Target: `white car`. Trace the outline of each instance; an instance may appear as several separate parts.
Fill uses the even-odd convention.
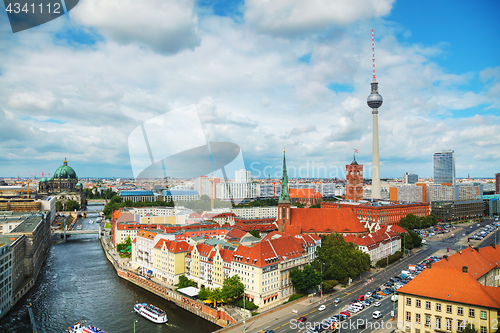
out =
[[[378,307],[382,304],[379,302],[375,302],[374,305],[376,307]]]
[[[349,310],[347,311],[351,312],[356,313],[360,311],[359,309],[354,307],[351,307],[347,309]]]
[[[374,319],[378,319],[378,318],[382,317],[382,313],[380,311],[376,311],[374,312],[373,312],[372,316]]]
[[[325,305],[321,305],[318,309],[318,311],[322,311],[326,309],[326,306]]]
[[[371,297],[372,293],[371,292],[367,292],[369,293],[366,293],[365,298],[367,298]]]

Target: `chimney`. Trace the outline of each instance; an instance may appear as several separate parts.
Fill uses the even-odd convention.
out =
[[[495,249],[496,249],[495,244],[490,245]]]
[[[467,266],[463,266],[462,268],[462,272],[464,273],[468,273],[468,267]]]
[[[426,268],[430,269],[431,267],[431,263],[429,262],[426,263]]]
[[[443,258],[447,260],[445,261],[448,261],[448,255],[444,255]]]

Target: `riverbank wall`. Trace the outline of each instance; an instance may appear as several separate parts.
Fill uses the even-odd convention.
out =
[[[174,303],[178,306],[202,318],[222,327],[233,324],[237,322],[234,318],[223,309],[210,306],[200,301],[179,293],[172,289],[167,288],[130,271],[123,268],[109,252],[109,249],[104,242],[104,238],[101,238],[100,242],[108,261],[112,264],[116,271],[118,276],[166,300]]]

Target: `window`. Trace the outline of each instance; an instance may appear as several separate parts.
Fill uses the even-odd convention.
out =
[[[426,301],[426,309],[430,309],[431,307],[431,302],[430,301]]]
[[[442,318],[438,317],[436,319],[436,329],[441,329],[441,319]]]
[[[480,329],[480,333],[486,333],[487,332],[487,328],[483,326],[481,326]]]
[[[420,309],[421,305],[421,300],[416,300],[416,307],[419,307]]]
[[[487,319],[487,315],[486,311],[481,311],[480,314],[480,318],[483,319]]]
[[[415,316],[415,319],[417,323],[420,323],[421,322],[421,318],[420,314],[417,313]]]
[[[426,322],[425,320],[425,325],[428,326],[430,326],[430,322],[431,318],[430,320],[430,315],[426,315],[425,318]]]
[[[436,303],[436,311],[441,311],[441,304],[440,303]]]
[[[458,307],[457,310],[457,314],[459,315],[463,315],[463,308],[462,307]]]
[[[452,329],[452,320],[448,318],[446,320],[446,329],[447,331],[451,331]]]
[[[406,301],[406,305],[411,306],[411,298],[407,298]]]
[[[469,317],[475,317],[475,310],[473,309],[469,309]]]
[[[406,312],[406,321],[411,322],[411,313],[410,312]]]
[[[447,305],[447,311],[445,312],[449,313],[452,313],[452,306],[451,305]]]

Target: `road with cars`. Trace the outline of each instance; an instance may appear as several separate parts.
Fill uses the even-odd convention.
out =
[[[455,227],[451,232],[455,232],[455,237],[449,237],[452,233],[444,234],[442,239],[427,240],[420,251],[403,259],[376,273],[361,282],[355,280],[351,286],[343,290],[335,292],[325,298],[314,297],[313,299],[306,299],[297,306],[294,312],[279,318],[273,318],[266,323],[257,327],[253,327],[248,331],[261,333],[268,332],[280,333],[291,332],[298,332],[305,333],[315,326],[331,316],[338,315],[340,311],[345,311],[356,297],[372,291],[377,287],[386,288],[383,284],[389,281],[389,279],[401,274],[401,270],[408,270],[408,265],[415,265],[432,256],[436,251],[444,249],[457,250],[464,246],[457,244],[467,236],[474,233],[479,229],[483,229],[487,225],[494,223],[494,219],[489,219],[480,223],[480,227],[475,223],[471,225],[462,226],[462,231],[457,235],[459,228]],[[348,333],[352,332],[369,333],[380,330],[383,322],[384,328],[392,325],[392,329],[386,331],[389,332],[396,328],[396,321],[391,321],[391,312],[394,306],[397,311],[397,302],[392,302],[389,296],[385,296],[379,301],[381,305],[376,308],[373,304],[356,313],[352,313],[350,317],[342,323],[339,333]],[[494,232],[499,232],[500,241],[500,228],[497,228],[481,242],[481,245],[489,245],[489,241]],[[383,316],[377,319],[373,319],[372,315],[374,311],[380,311]],[[305,321],[300,323],[296,320],[302,317],[307,317]],[[337,298],[341,298],[339,303],[333,302]],[[364,328],[357,325],[365,323]],[[324,304],[324,310],[318,310]]]

